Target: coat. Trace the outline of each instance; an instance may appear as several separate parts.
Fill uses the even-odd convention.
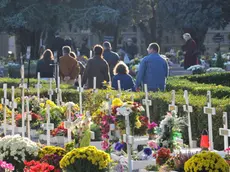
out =
[[[166,80],[166,79],[168,75],[168,64],[165,59],[163,59],[158,53],[155,53],[151,54],[147,55],[149,56],[144,57],[140,64],[139,70],[137,75],[136,86],[138,89],[142,83],[147,85],[149,91],[156,91],[160,90],[163,91],[165,90]]]
[[[88,60],[88,62],[85,69],[82,82],[83,86],[88,80],[88,88],[93,88],[93,78],[96,77],[96,88],[100,89],[103,88],[103,83],[104,81],[109,82],[111,82],[109,71],[109,66],[107,62],[102,58],[100,56],[96,56],[92,58]]]
[[[198,56],[197,51],[197,47],[196,43],[193,39],[189,39],[191,40],[188,40],[184,46],[183,45],[182,49],[185,53],[184,62],[184,68],[186,69],[190,67],[191,66],[199,64],[197,63],[198,61],[197,54]]]
[[[80,68],[78,63],[77,60],[72,57],[68,55],[67,55],[60,57],[59,66],[60,64],[60,76],[63,81],[64,76],[65,77],[70,77],[70,80],[73,80],[77,78],[80,72]]]
[[[54,64],[54,61],[53,60],[49,61],[46,62],[44,59],[40,59],[37,63],[36,73],[40,72],[40,77],[43,78],[53,78],[54,76],[54,65],[50,65],[50,64]]]
[[[132,89],[130,90],[135,91],[135,87],[133,79],[129,74],[118,74],[114,76],[112,80],[112,87],[117,90],[118,90],[118,80],[120,80],[121,88],[123,90],[127,90]]]
[[[118,54],[114,52],[109,50],[105,50],[103,55],[105,60],[106,60],[110,68],[110,75],[112,78],[113,74],[113,70],[116,65],[119,61],[119,56]]]

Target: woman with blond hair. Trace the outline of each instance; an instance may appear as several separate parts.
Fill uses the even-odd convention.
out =
[[[117,90],[118,90],[118,80],[120,80],[121,88],[123,90],[130,90],[135,91],[135,87],[133,79],[129,74],[129,70],[127,65],[122,61],[121,61],[115,66],[114,70],[114,74],[115,76],[113,78],[112,83],[112,87]]]
[[[54,76],[54,57],[52,51],[49,49],[47,49],[47,51],[46,49],[37,63],[37,66],[36,73],[40,72],[40,77],[43,78],[53,78]]]

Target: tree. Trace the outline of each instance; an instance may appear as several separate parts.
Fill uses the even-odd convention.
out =
[[[179,0],[175,1],[169,0],[159,0],[157,4],[157,9],[158,21],[158,26],[163,30],[180,30],[183,32],[189,32],[198,44],[198,47],[202,50],[203,43],[207,32],[209,28],[218,28],[225,27],[227,23],[226,18],[224,15],[226,13],[223,8],[228,0],[218,1],[220,0]]]

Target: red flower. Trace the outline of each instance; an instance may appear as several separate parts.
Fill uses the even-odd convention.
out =
[[[25,161],[24,163],[25,165],[24,172],[52,172],[54,170],[54,166],[47,164],[49,163],[44,162],[34,161],[34,160],[29,162]]]
[[[58,135],[67,136],[67,129],[64,128],[64,122],[61,122],[59,126],[53,130],[52,129],[51,134],[53,137]]]

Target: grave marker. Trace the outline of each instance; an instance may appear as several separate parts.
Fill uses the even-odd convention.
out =
[[[35,86],[37,89],[37,94],[38,102],[40,102],[40,90],[42,87],[40,83],[40,72],[38,72],[37,75],[37,81],[38,79],[36,86]]]
[[[49,91],[48,89],[49,100],[53,101],[52,100],[53,93],[52,84],[53,78],[50,78],[49,81]]]
[[[172,102],[169,106],[169,110],[170,112],[175,111],[176,114],[178,112],[178,108],[175,104],[175,90],[172,90]]]
[[[186,104],[187,105],[183,105],[183,108],[186,113],[187,111],[188,119],[188,129],[189,141],[189,145],[191,149],[193,146],[192,135],[191,124],[191,120],[190,113],[194,112],[193,111],[193,107],[189,105],[189,101],[188,92],[186,89],[184,92],[184,96]]]
[[[219,128],[219,134],[222,136],[224,136],[224,150],[225,150],[229,147],[228,144],[228,139],[230,136],[230,130],[228,128],[228,123],[227,112],[224,112],[223,115],[223,128]]]
[[[79,93],[79,102],[80,110],[80,114],[83,114],[82,103],[82,94],[83,90],[81,78],[81,76],[80,74],[78,78],[79,88],[78,86],[77,90]]]
[[[209,139],[209,147],[210,151],[212,151],[214,147],[213,143],[213,139],[212,124],[212,115],[215,115],[216,113],[216,112],[215,108],[212,107],[211,102],[211,93],[209,90],[207,93],[207,105],[208,106],[204,107],[204,113],[208,115],[208,123]]]
[[[12,88],[12,97],[10,106],[12,110],[12,135],[16,134],[15,133],[15,109],[17,108],[17,104],[15,100],[15,89],[13,85]]]
[[[145,95],[145,99],[142,100],[143,105],[147,106],[146,107],[146,112],[148,119],[149,123],[151,121],[150,118],[150,114],[149,107],[152,106],[152,101],[148,99],[148,91],[147,84],[145,84],[144,87]]]
[[[6,137],[7,133],[7,127],[6,129],[7,125],[6,127],[7,123],[7,118],[6,120],[7,114],[7,105],[9,105],[9,100],[7,98],[7,84],[3,84],[4,97],[1,99],[1,102],[4,108],[4,134]]]
[[[31,129],[30,124],[31,119],[32,121],[32,116],[30,115],[29,104],[29,97],[26,97],[26,111],[27,125],[27,135],[30,140],[31,138],[31,136],[30,131]]]
[[[71,115],[72,111],[71,110],[74,105],[69,102],[68,104],[67,102],[67,108],[68,112],[66,113],[68,113],[67,117],[67,121],[64,122],[64,128],[68,130],[67,131],[68,142],[71,142],[72,139],[71,134],[71,127],[73,123],[72,124]]]
[[[120,80],[117,81],[118,87],[118,98],[121,98],[122,93],[121,88],[121,84]]]

